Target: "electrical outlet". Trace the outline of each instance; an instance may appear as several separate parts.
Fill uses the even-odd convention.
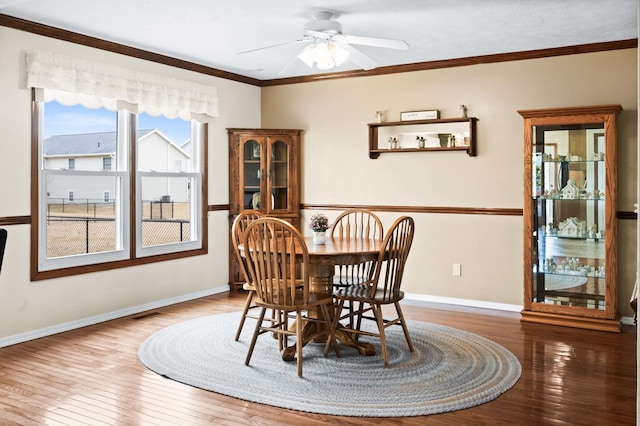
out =
[[[455,263],[453,265],[453,276],[461,276],[461,264]]]

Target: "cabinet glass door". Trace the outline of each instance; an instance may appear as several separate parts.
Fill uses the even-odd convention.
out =
[[[605,131],[603,123],[554,126],[533,126],[532,179],[533,210],[532,261],[533,270],[532,291],[532,302],[560,307],[576,307],[599,311],[606,310],[605,241],[606,197],[605,142]]]
[[[270,144],[271,154],[270,158],[268,159],[269,163],[268,191],[271,195],[271,200],[267,200],[270,204],[270,210],[274,211],[291,209],[290,202],[289,186],[290,172],[290,148],[291,142],[283,138],[278,137],[273,139]]]
[[[261,206],[261,174],[264,173],[261,164],[261,159],[263,150],[262,145],[262,141],[250,138],[242,141],[241,153],[242,157],[242,167],[240,167],[240,181],[242,185],[243,197],[243,210],[250,209],[260,210]]]

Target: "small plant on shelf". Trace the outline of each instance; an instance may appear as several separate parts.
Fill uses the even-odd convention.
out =
[[[309,227],[313,232],[326,232],[330,227],[330,225],[327,216],[321,213],[318,213],[311,216],[310,220]]]

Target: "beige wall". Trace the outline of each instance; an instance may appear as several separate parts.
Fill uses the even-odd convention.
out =
[[[637,159],[637,49],[616,51],[378,76],[269,87],[262,90],[262,127],[304,128],[302,168],[302,204],[315,204],[523,208],[523,120],[516,110],[525,109],[619,103],[625,108],[619,117],[619,210],[632,212],[636,191]],[[491,216],[411,213],[416,220],[416,237],[408,263],[404,289],[414,298],[489,306],[503,303],[502,308],[519,309],[523,303],[522,238],[522,216]],[[478,117],[478,157],[469,157],[463,152],[409,153],[383,154],[375,161],[368,158],[367,123],[375,122],[375,110],[384,110],[385,120],[397,121],[401,111],[439,109],[442,118],[459,117],[459,104],[467,105],[469,116]],[[635,243],[636,221],[619,220],[619,305],[623,315],[632,316],[629,304],[635,273],[636,252]],[[462,277],[452,277],[452,263],[462,263]],[[381,213],[386,228],[397,214]],[[326,211],[330,218],[337,216],[337,211]]]
[[[516,109],[611,103],[621,103],[626,110],[620,115],[619,210],[631,211],[636,189],[637,49],[565,57],[264,88],[259,88],[1,27],[0,31],[0,217],[30,215],[30,93],[25,86],[24,52],[33,49],[49,50],[217,87],[220,103],[220,116],[211,122],[209,142],[209,205],[228,204],[227,127],[287,127],[304,129],[303,151],[302,203],[315,203],[514,208],[522,208],[522,121]],[[226,289],[228,256],[228,212],[209,213],[209,255],[91,274],[33,282],[29,281],[29,225],[8,225],[9,239],[0,281],[0,345],[78,325],[153,306]],[[407,271],[406,289],[413,298],[512,308],[522,306],[522,218],[518,216],[492,216],[416,214],[417,232]],[[468,105],[470,115],[478,118],[478,157],[471,158],[463,153],[382,154],[378,160],[367,159],[367,123],[374,121],[374,111],[384,109],[386,119],[397,119],[401,110],[440,109],[442,117],[457,117],[461,103]],[[635,221],[620,221],[621,311],[630,317],[628,305],[635,265]],[[451,277],[451,263],[462,263],[462,277]],[[388,228],[397,214],[380,213]]]
[[[9,237],[0,282],[0,346],[18,334],[21,338],[33,334],[52,332],[70,325],[81,325],[87,321],[94,321],[172,300],[228,289],[228,212],[222,211],[209,213],[209,255],[104,272],[33,282],[29,278],[29,247],[30,229],[28,225],[8,225]],[[5,28],[0,27],[0,135],[0,217],[30,215],[30,92],[25,86],[24,52],[33,49],[48,50],[198,83],[217,87],[220,106],[220,116],[211,121],[209,141],[209,204],[228,204],[228,172],[227,127],[260,127],[260,88],[187,71]]]

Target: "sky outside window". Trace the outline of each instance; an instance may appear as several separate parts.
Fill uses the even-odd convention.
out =
[[[56,135],[79,134],[105,132],[113,132],[116,127],[116,113],[103,108],[91,109],[79,105],[67,106],[62,105],[55,101],[46,102],[45,114],[44,139]],[[176,145],[180,146],[190,138],[190,122],[179,118],[169,119],[163,116],[153,117],[143,113],[138,115],[139,130],[148,129],[157,129],[172,140]]]

